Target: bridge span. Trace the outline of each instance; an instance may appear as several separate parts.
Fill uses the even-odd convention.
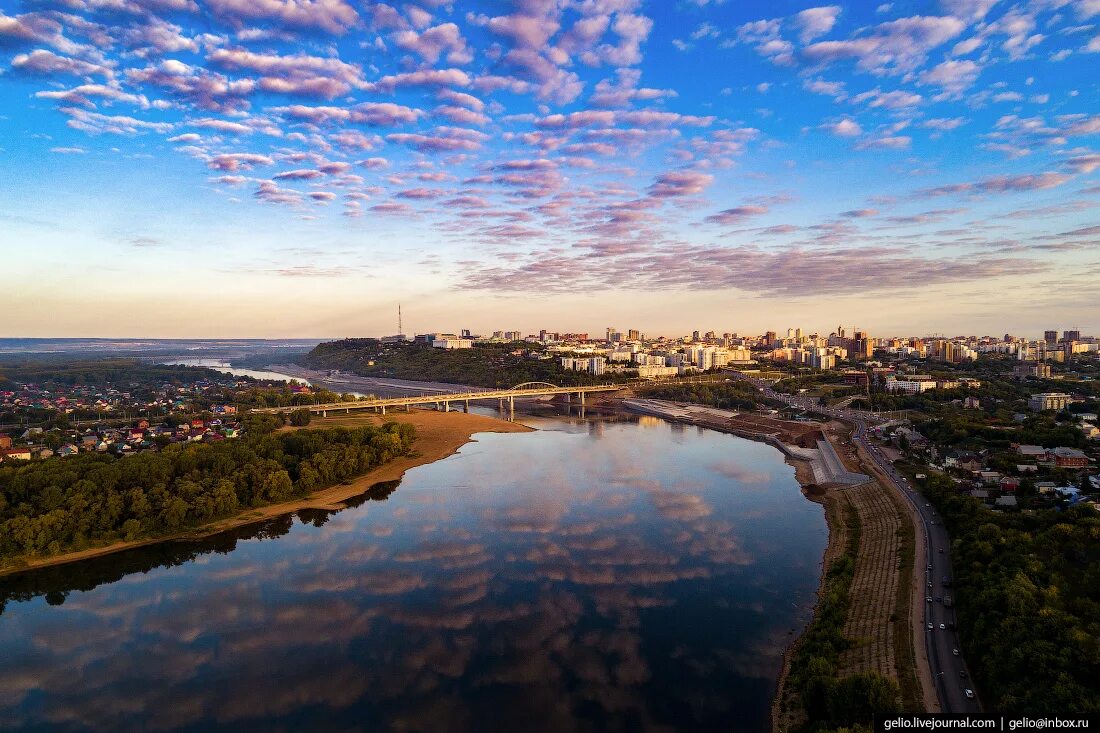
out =
[[[614,384],[563,387],[547,383],[524,383],[509,389],[429,394],[392,398],[380,398],[334,403],[297,405],[278,407],[251,409],[252,413],[268,414],[289,413],[306,408],[313,414],[327,416],[329,412],[344,413],[361,410],[374,410],[386,414],[387,409],[404,407],[406,411],[417,405],[434,405],[444,411],[450,411],[452,403],[459,403],[467,412],[471,401],[488,400],[508,401],[509,412],[514,412],[514,402],[516,398],[524,398],[563,395],[569,396],[578,395],[580,405],[585,404],[585,397],[588,393],[611,392],[623,389],[626,385]]]

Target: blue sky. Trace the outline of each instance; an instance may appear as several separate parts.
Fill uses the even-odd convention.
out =
[[[547,328],[598,332],[609,323],[671,334],[698,328],[750,332],[800,325],[809,330],[854,323],[880,334],[1036,332],[1055,327],[1098,331],[1099,136],[1100,0],[954,0],[826,5],[695,0],[539,0],[395,3],[329,0],[4,0],[0,3],[0,240],[8,266],[0,272],[0,300],[7,336],[327,336],[389,333],[399,301],[413,330]]]

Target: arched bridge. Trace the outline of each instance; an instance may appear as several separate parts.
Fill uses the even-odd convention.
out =
[[[270,414],[287,413],[306,408],[312,413],[327,416],[328,412],[349,413],[354,410],[376,410],[385,415],[387,408],[410,408],[416,405],[432,405],[449,412],[453,403],[459,403],[468,411],[469,401],[490,400],[507,401],[510,409],[514,409],[514,400],[518,398],[563,395],[578,395],[580,404],[585,404],[585,394],[619,391],[624,386],[613,384],[563,387],[543,382],[526,382],[508,389],[441,393],[392,398],[363,399],[358,401],[252,409],[253,413]]]

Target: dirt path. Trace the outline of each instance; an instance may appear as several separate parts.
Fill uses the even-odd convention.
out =
[[[339,509],[347,499],[363,494],[376,483],[400,479],[407,470],[440,460],[456,452],[478,433],[496,432],[503,433],[532,431],[526,426],[480,415],[455,412],[445,413],[423,410],[384,417],[371,414],[342,415],[338,417],[314,419],[309,428],[321,428],[343,426],[350,427],[381,424],[385,420],[408,423],[416,426],[417,434],[411,455],[395,459],[346,484],[341,484],[316,492],[305,498],[249,510],[241,514],[170,535],[128,542],[122,541],[81,551],[65,553],[42,559],[33,559],[21,565],[0,570],[0,576],[38,568],[69,563],[170,540],[203,538],[230,529],[309,508]]]

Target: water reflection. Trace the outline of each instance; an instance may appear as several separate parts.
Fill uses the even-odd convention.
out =
[[[352,729],[413,730],[764,730],[782,650],[812,602],[825,535],[819,508],[801,498],[789,468],[770,447],[704,431],[681,431],[627,422],[603,422],[597,437],[584,422],[539,417],[537,433],[485,435],[445,461],[411,471],[402,483],[377,487],[347,510],[304,512],[198,543],[173,543],[19,576],[0,582],[7,608],[0,620],[0,727],[46,727],[65,730]]]

